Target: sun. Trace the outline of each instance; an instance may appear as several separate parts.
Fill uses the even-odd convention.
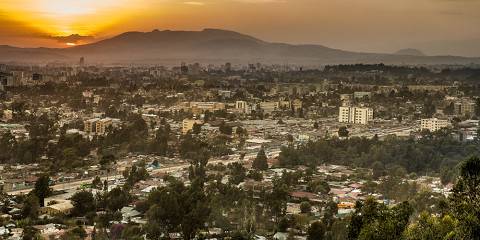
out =
[[[71,42],[65,44],[68,46],[75,46],[78,44],[74,43],[69,43]]]

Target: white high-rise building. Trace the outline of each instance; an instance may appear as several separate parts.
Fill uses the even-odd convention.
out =
[[[369,108],[351,107],[341,107],[340,106],[339,111],[338,121],[342,123],[364,124],[365,125],[372,121],[373,121],[373,109]]]

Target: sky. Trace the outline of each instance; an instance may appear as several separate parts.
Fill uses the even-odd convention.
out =
[[[392,52],[404,48],[417,48],[431,55],[447,55],[480,56],[480,0],[187,0],[183,1],[179,0],[0,0],[0,45],[9,45],[25,47],[65,47],[92,42],[111,37],[127,31],[150,31],[154,29],[165,30],[201,30],[205,28],[217,28],[231,30],[251,35],[266,41],[299,44],[319,44],[339,49],[368,52]]]

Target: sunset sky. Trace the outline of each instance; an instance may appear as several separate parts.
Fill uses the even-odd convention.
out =
[[[82,44],[107,38],[126,31],[150,31],[154,29],[189,30],[200,30],[204,28],[218,28],[232,30],[252,35],[267,41],[294,43],[311,43],[349,50],[380,52],[390,52],[403,48],[413,47],[418,48],[430,54],[452,54],[470,56],[480,56],[480,0],[474,0],[194,0],[190,1],[166,0],[0,0],[0,44],[28,47],[66,47],[67,45]]]

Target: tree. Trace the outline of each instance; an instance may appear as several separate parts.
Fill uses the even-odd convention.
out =
[[[48,175],[41,175],[36,182],[33,190],[32,191],[33,194],[36,195],[39,201],[40,207],[43,207],[44,205],[44,199],[49,196],[51,195],[52,191],[50,187],[50,179]]]
[[[22,216],[25,218],[36,219],[38,218],[38,214],[40,207],[38,197],[35,197],[37,196],[33,194],[29,194],[29,195],[26,199],[23,204],[22,211]]]
[[[418,220],[414,223],[406,230],[404,239],[409,240],[442,239],[455,239],[455,223],[453,218],[448,215],[441,217],[432,216],[426,212],[422,212]]]
[[[229,182],[236,185],[244,181],[246,176],[246,170],[243,166],[243,165],[237,162],[235,162],[233,163],[228,165],[229,175],[230,175]]]
[[[71,198],[72,204],[74,207],[72,211],[72,215],[77,216],[85,216],[87,213],[95,211],[96,207],[95,205],[96,205],[94,197],[92,193],[91,192],[83,191],[79,191],[81,192],[76,192]]]
[[[200,134],[200,132],[201,134],[202,124],[200,124],[194,123],[192,129],[192,133],[198,135],[196,134]]]
[[[267,157],[265,153],[263,146],[258,153],[256,157],[252,164],[252,167],[257,170],[263,171],[268,169],[268,166]]]
[[[349,134],[349,132],[347,128],[348,127],[343,126],[339,128],[338,132],[338,136],[341,137],[348,138]]]
[[[460,239],[477,239],[480,234],[480,208],[477,206],[480,201],[480,190],[478,186],[480,186],[480,159],[477,157],[472,157],[462,163],[460,167],[460,174],[450,196],[449,200],[453,216],[459,221],[457,232]]]
[[[168,142],[170,134],[170,127],[171,126],[167,125],[161,127],[157,130],[155,138],[151,145],[151,151],[159,155],[164,156],[167,154],[168,150]]]
[[[303,214],[309,213],[311,212],[311,208],[312,208],[310,203],[306,201],[305,202],[301,202],[300,207],[301,213],[305,213]]]
[[[107,208],[112,211],[114,211],[114,212],[119,210],[123,207],[127,205],[130,200],[130,197],[129,192],[118,187],[116,187],[109,192],[107,196]]]
[[[39,232],[37,229],[30,225],[28,225],[23,228],[22,239],[23,240],[38,240],[42,239],[39,234]]]
[[[232,135],[233,131],[233,128],[225,123],[226,122],[222,122],[220,126],[219,125],[219,129],[220,133],[227,135]]]
[[[92,184],[93,188],[98,189],[102,189],[103,187],[102,181],[101,180],[99,176],[96,176],[92,182]]]
[[[319,221],[315,221],[317,222],[312,223],[308,229],[307,232],[307,240],[323,240],[325,236],[326,228],[325,224]]]
[[[319,180],[313,180],[309,181],[307,185],[307,189],[309,192],[316,193],[328,194],[330,192],[330,188],[327,182],[321,179],[317,179]]]
[[[413,212],[412,206],[407,202],[400,203],[392,208],[389,208],[383,204],[377,203],[375,199],[369,197],[364,203],[358,202],[355,207],[355,212],[351,217],[348,229],[348,239],[370,240],[397,239],[401,239],[402,236],[408,224],[410,216]]]
[[[61,238],[63,240],[82,240],[86,238],[88,236],[84,228],[80,226],[78,226],[66,232]]]

